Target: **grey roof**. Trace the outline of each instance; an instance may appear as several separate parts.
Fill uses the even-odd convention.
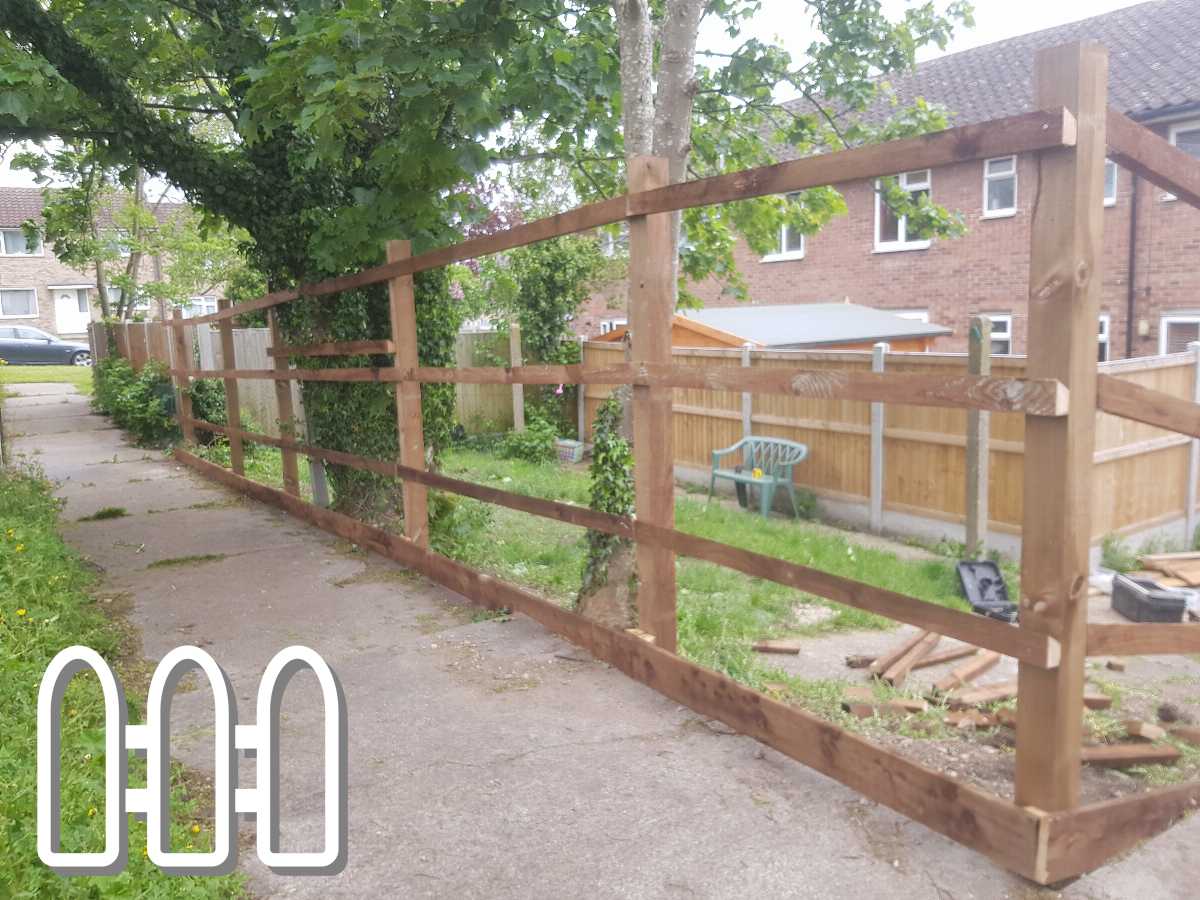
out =
[[[42,188],[34,187],[16,187],[0,186],[0,227],[10,228],[20,226],[27,220],[41,221],[43,202]],[[179,211],[186,208],[186,204],[165,201],[150,205],[159,223],[165,222]],[[112,205],[101,210],[101,224],[111,224]]]
[[[913,71],[886,76],[903,108],[920,98],[948,109],[952,125],[970,124],[1033,110],[1032,70],[1036,50],[1083,40],[1097,41],[1109,48],[1109,103],[1130,116],[1142,119],[1200,107],[1200,0],[1156,0],[952,54],[918,64]],[[865,112],[866,121],[879,122],[891,116],[890,104],[883,97]]]
[[[804,347],[843,343],[947,335],[953,331],[943,326],[904,318],[888,311],[846,303],[803,304],[725,307],[681,311],[681,315],[703,324],[732,334],[767,347]]]

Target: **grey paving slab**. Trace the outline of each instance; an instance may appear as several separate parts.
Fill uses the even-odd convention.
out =
[[[350,713],[349,856],[345,871],[330,877],[277,876],[252,855],[253,824],[244,824],[243,867],[260,897],[715,898],[1075,898],[1079,900],[1193,897],[1200,822],[1196,817],[1060,893],[1035,888],[973,853],[742,736],[733,735],[580,652],[525,618],[480,620],[458,596],[386,561],[353,552],[327,535],[252,502],[211,506],[206,501],[227,493],[160,458],[105,463],[114,451],[110,432],[20,437],[18,446],[53,462],[72,504],[90,490],[125,493],[127,508],[168,507],[168,511],[65,527],[66,539],[106,568],[105,592],[124,597],[151,660],[184,642],[203,646],[221,662],[233,683],[243,722],[253,722],[257,681],[272,654],[300,642],[319,651],[340,676]],[[283,849],[317,849],[322,825],[321,712],[313,679],[302,672],[287,690],[281,721]],[[177,694],[171,723],[179,756],[194,767],[212,769],[211,702],[204,689]],[[214,558],[151,568],[154,561],[207,554]],[[253,760],[242,762],[243,784],[253,775]]]

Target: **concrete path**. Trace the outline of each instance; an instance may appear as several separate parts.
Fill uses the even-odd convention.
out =
[[[335,877],[274,876],[253,854],[253,823],[243,823],[241,864],[258,896],[344,897],[857,898],[1175,898],[1192,897],[1200,866],[1200,817],[1194,817],[1130,856],[1056,893],[1035,888],[971,852],[744,737],[733,735],[605,666],[523,618],[479,621],[457,596],[384,561],[358,554],[323,533],[216,487],[160,456],[130,446],[67,387],[17,386],[5,412],[15,451],[37,460],[60,485],[68,541],[105,570],[102,598],[127,603],[151,661],[183,642],[205,647],[224,666],[234,686],[243,722],[253,722],[257,682],[270,656],[286,645],[303,642],[318,651],[338,672],[348,700],[350,737],[349,862]],[[301,673],[287,693],[282,726],[284,849],[316,849],[321,829],[321,714],[313,678]],[[178,694],[173,715],[173,751],[188,764],[211,772],[211,702],[203,689]],[[124,506],[126,518],[82,523],[75,521],[105,506]],[[241,783],[251,784],[252,763],[246,763]]]

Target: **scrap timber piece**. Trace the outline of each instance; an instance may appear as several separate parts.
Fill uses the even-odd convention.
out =
[[[997,723],[1006,727],[1015,729],[1017,725],[1017,717],[1015,707],[1001,707],[995,711],[994,715]]]
[[[760,639],[753,644],[753,650],[762,653],[787,654],[800,654],[802,647],[801,641],[780,639]]]
[[[859,718],[870,718],[876,714],[876,700],[873,690],[868,687],[855,686],[846,689],[843,696],[842,709]]]
[[[979,728],[987,728],[994,727],[997,723],[997,717],[977,709],[966,709],[949,712],[943,719],[944,724],[957,729],[967,731]]]
[[[913,671],[952,662],[973,655],[979,650],[974,645],[965,644],[960,646],[928,655],[916,662],[912,667]]]
[[[985,673],[999,663],[1001,656],[998,652],[979,650],[972,658],[935,683],[934,688],[938,693],[945,693],[966,685],[974,679]]]
[[[1085,689],[1083,700],[1085,707],[1092,710],[1098,710],[1109,709],[1112,705],[1112,698],[1106,694],[1096,691]]]
[[[895,687],[901,686],[916,663],[928,655],[934,649],[942,637],[938,634],[930,632],[925,635],[912,649],[898,660],[883,673],[883,680]]]
[[[1092,746],[1083,748],[1081,758],[1084,763],[1096,766],[1118,768],[1141,765],[1168,764],[1176,762],[1181,756],[1180,751],[1171,745],[1153,745],[1142,743]]]
[[[1131,737],[1151,741],[1160,741],[1166,737],[1166,730],[1156,725],[1139,720],[1128,720],[1123,723],[1127,734]]]
[[[917,632],[900,644],[889,651],[879,656],[869,667],[869,674],[877,678],[882,675],[921,642],[930,632],[922,630]]]
[[[1176,726],[1170,729],[1170,735],[1176,738],[1184,741],[1194,746],[1200,747],[1200,727]]]
[[[866,668],[872,665],[876,659],[875,655],[857,654],[852,654],[845,657],[845,665],[850,668]]]
[[[882,712],[891,714],[906,715],[924,712],[928,710],[928,704],[925,700],[917,698],[898,697],[887,700],[880,708]]]
[[[1017,681],[1013,680],[984,686],[960,689],[950,694],[948,700],[952,709],[960,709],[972,706],[983,705],[1013,698],[1017,695]]]

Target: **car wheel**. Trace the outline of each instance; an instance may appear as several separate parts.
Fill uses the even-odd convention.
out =
[[[93,362],[91,353],[87,351],[80,351],[72,355],[71,360],[71,364],[77,366],[85,366],[89,367],[93,365]]]

